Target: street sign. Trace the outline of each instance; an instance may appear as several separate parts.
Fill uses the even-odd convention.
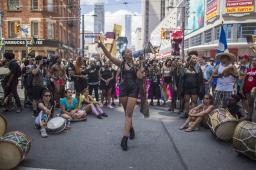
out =
[[[29,35],[30,35],[30,25],[28,24],[21,24],[20,31],[21,31],[21,35],[24,39],[25,38]]]
[[[99,33],[84,33],[84,38],[95,38],[101,34]]]

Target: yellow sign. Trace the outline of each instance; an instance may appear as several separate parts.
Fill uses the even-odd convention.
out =
[[[254,10],[254,6],[241,6],[239,7],[229,7],[225,9],[225,12],[228,13],[244,13],[253,12]]]
[[[111,49],[111,53],[114,57],[116,55],[117,49],[116,44],[116,40],[120,37],[122,30],[122,26],[117,24],[114,24],[114,27],[113,31],[115,34],[115,40],[113,42]]]
[[[206,20],[209,20],[217,16],[219,14],[217,13],[219,12],[215,11],[207,15],[206,16]]]

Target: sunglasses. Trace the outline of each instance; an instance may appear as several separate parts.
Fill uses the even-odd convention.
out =
[[[51,95],[44,95],[44,97],[51,97]]]
[[[210,99],[206,97],[205,97],[204,99]]]

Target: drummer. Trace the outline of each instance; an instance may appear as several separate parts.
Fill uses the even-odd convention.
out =
[[[190,132],[196,130],[199,126],[201,122],[206,122],[208,118],[208,114],[211,113],[214,108],[213,103],[213,99],[212,95],[208,94],[204,96],[203,103],[195,107],[189,111],[189,116],[185,122],[179,129],[181,130],[185,129],[186,132]]]
[[[79,110],[78,107],[78,100],[74,97],[72,97],[72,93],[73,94],[71,89],[67,89],[66,91],[65,89],[65,97],[60,99],[60,106],[62,114],[62,117],[66,119],[67,121],[67,128],[71,128],[70,123],[71,120],[86,120],[86,116],[87,116],[86,112],[83,110]]]
[[[39,114],[38,115],[35,120],[35,127],[39,129],[40,129],[41,136],[44,138],[48,136],[46,130],[47,123],[49,119],[53,113],[54,107],[53,109],[53,104],[51,103],[51,99],[52,95],[50,91],[51,90],[46,89],[44,90],[43,90],[41,99],[38,105]]]

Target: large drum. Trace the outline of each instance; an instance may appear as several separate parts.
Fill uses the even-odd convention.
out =
[[[0,114],[0,136],[4,135],[6,131],[7,127],[7,122],[5,118],[4,119],[3,115]]]
[[[46,127],[47,132],[52,133],[60,133],[65,130],[66,126],[66,119],[65,119],[61,117],[53,117],[55,118],[50,119],[47,124],[47,129]]]
[[[233,146],[236,151],[243,154],[252,159],[256,160],[256,123],[251,122],[247,121],[243,121],[239,123],[236,128],[233,137]]]
[[[16,167],[21,161],[25,159],[26,156],[30,150],[31,146],[31,140],[28,136],[21,132],[17,131],[13,131],[13,132],[6,133],[4,136],[0,137],[0,169],[11,169]]]
[[[220,109],[216,109],[212,111],[213,112],[209,115],[209,119],[208,124],[212,131],[215,136],[216,134],[216,137],[224,141],[228,141],[232,140],[233,134],[238,121],[235,117],[232,116],[230,112],[225,109],[221,108]]]

